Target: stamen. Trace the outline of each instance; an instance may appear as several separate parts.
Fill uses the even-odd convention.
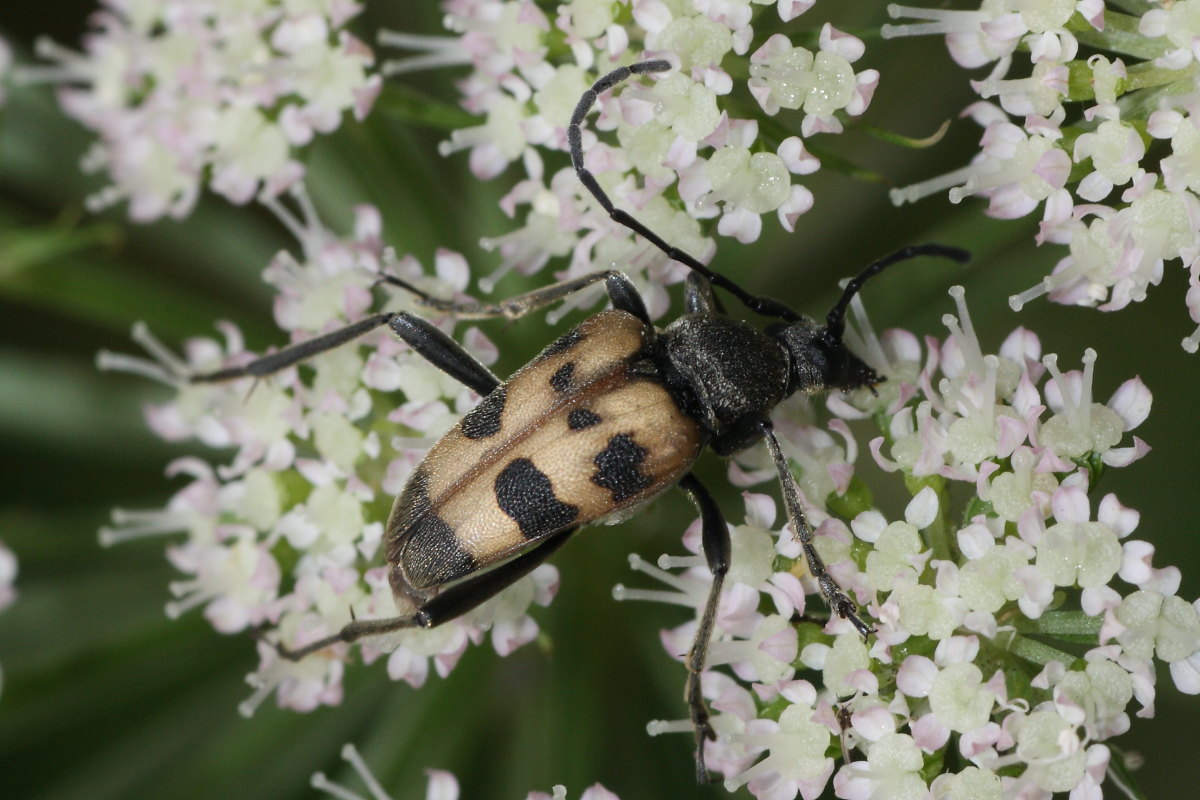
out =
[[[1199,348],[1200,350],[1200,326],[1198,326],[1196,330],[1190,335],[1184,338],[1181,343],[1184,350],[1189,353],[1196,353]]]
[[[178,377],[169,373],[159,365],[145,359],[125,354],[102,350],[97,353],[96,366],[98,370],[121,372],[141,376],[177,388],[180,384]]]
[[[664,590],[632,589],[622,584],[618,584],[613,587],[612,593],[614,600],[621,601],[634,600],[659,602],[687,607],[693,607],[693,603],[684,596],[676,593]]]
[[[1009,297],[1008,302],[1011,309],[1015,312],[1020,312],[1025,304],[1039,297],[1048,293],[1052,289],[1049,277],[1043,279],[1040,283],[1024,291]]]
[[[955,303],[959,318],[953,319],[956,324],[953,328],[947,321],[947,316],[942,319],[955,335],[959,349],[963,356],[966,368],[971,372],[982,375],[985,371],[985,361],[982,351],[965,299],[965,290],[961,285],[955,285],[948,290]]]
[[[870,320],[861,296],[856,294],[850,301],[850,314],[854,324],[847,328],[846,339],[852,350],[862,356],[864,361],[878,372],[886,372],[889,365],[889,360],[880,340]]]
[[[926,21],[924,23],[900,25],[882,25],[880,34],[884,39],[925,35],[943,35],[951,33],[966,33],[978,31],[981,24],[988,21],[990,15],[979,11],[961,11],[941,9],[910,7],[891,3],[887,8],[888,14],[892,19],[907,18]]]
[[[962,184],[974,175],[977,168],[975,165],[968,165],[940,176],[935,177],[904,187],[889,190],[889,198],[894,206],[900,206],[906,203],[913,203],[925,197],[940,193]]]
[[[112,520],[114,524],[123,527],[117,528],[102,527],[98,533],[100,546],[106,547],[132,540],[170,533],[174,533],[186,530],[186,525],[183,520],[162,510],[129,510],[117,508],[112,511]]]
[[[341,754],[344,760],[348,762],[359,775],[375,800],[391,800],[388,794],[374,776],[353,744],[346,744],[342,749]]]
[[[313,788],[326,793],[332,796],[338,800],[365,800],[361,796],[348,790],[341,786],[330,781],[323,772],[317,772],[312,775],[310,779],[310,784]]]
[[[169,619],[177,619],[189,611],[217,597],[217,591],[202,592],[203,584],[198,580],[171,582],[168,587],[172,594],[183,599],[169,602],[165,606],[165,612]]]
[[[151,356],[164,365],[176,376],[183,376],[188,374],[189,370],[188,365],[173,352],[153,336],[145,322],[135,322],[131,332],[131,338],[145,349]]]
[[[264,676],[258,673],[252,673],[246,677],[246,683],[253,688],[252,695],[238,705],[238,713],[245,718],[249,718],[253,716],[257,709],[274,690],[280,682],[280,676],[273,676],[272,680],[267,680]],[[278,670],[270,670],[272,674]]]
[[[653,736],[669,733],[691,733],[695,730],[690,720],[684,719],[677,720],[652,720],[647,723],[646,730],[648,735]]]
[[[659,557],[658,562],[659,567],[665,570],[674,569],[684,569],[698,567],[702,567],[706,565],[706,561],[704,557],[699,555],[687,556],[673,556],[664,554]]]

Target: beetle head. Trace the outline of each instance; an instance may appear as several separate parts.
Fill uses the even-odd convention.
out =
[[[837,390],[847,391],[865,386],[872,387],[884,380],[877,372],[846,347],[840,335],[835,336],[828,328],[820,326],[811,319],[805,317],[791,323],[771,326],[767,332],[783,345],[788,354],[790,372],[788,394],[796,393],[813,394],[824,391]]]
[[[787,351],[791,362],[789,392],[813,393],[836,389],[846,391],[862,387],[872,388],[885,379],[844,345],[845,316],[852,300],[866,281],[893,264],[919,256],[936,256],[964,262],[970,257],[966,250],[933,243],[903,248],[869,265],[844,285],[842,296],[827,315],[824,326],[798,314],[780,315],[785,321],[769,328],[768,332],[781,342]]]

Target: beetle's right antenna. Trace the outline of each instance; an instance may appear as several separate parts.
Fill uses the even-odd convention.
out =
[[[585,167],[581,139],[581,125],[600,94],[635,75],[665,71],[671,68],[670,62],[665,60],[652,60],[618,68],[600,78],[581,96],[567,129],[567,135],[572,163],[579,179],[605,210],[612,220],[632,230],[654,245],[672,259],[705,276],[712,284],[730,292],[752,311],[792,322],[800,320],[801,316],[785,304],[772,298],[753,295],[728,278],[714,271],[686,252],[671,245],[628,213],[616,207],[590,171]]]
[[[847,282],[841,297],[828,314],[824,331],[826,339],[832,342],[840,342],[843,336],[845,327],[845,313],[851,301],[867,280],[895,263],[921,256],[931,256],[948,258],[963,263],[969,260],[971,254],[964,249],[933,243],[919,245],[910,245],[872,263]]]

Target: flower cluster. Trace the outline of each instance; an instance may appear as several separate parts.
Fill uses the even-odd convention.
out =
[[[392,796],[384,790],[354,746],[347,743],[342,750],[342,755],[370,791],[370,800],[392,800]],[[458,782],[452,773],[442,770],[426,770],[428,778],[425,800],[458,800],[460,793]],[[359,795],[332,781],[319,771],[312,776],[311,783],[313,787],[341,800],[367,800]],[[580,800],[620,800],[617,796],[600,785],[600,783],[588,788],[579,796]],[[530,792],[525,800],[567,800],[568,796],[565,785],[555,785],[550,795],[543,792]]]
[[[706,262],[716,249],[698,221],[716,218],[716,232],[746,242],[759,238],[763,215],[773,212],[789,232],[814,202],[810,191],[791,177],[815,172],[821,164],[804,144],[812,135],[841,133],[844,120],[864,113],[879,79],[876,70],[854,70],[864,51],[863,42],[828,25],[814,33],[764,35],[770,23],[757,19],[751,2],[671,2],[644,0],[627,3],[587,0],[538,5],[530,0],[448,0],[446,24],[457,35],[445,37],[384,33],[382,43],[420,53],[383,64],[383,72],[393,74],[460,62],[473,68],[460,84],[463,107],[485,118],[479,126],[455,131],[442,148],[444,154],[468,149],[472,172],[481,179],[492,178],[519,161],[525,174],[501,204],[512,217],[525,208],[523,227],[484,244],[500,250],[501,267],[480,282],[486,291],[507,271],[536,272],[552,257],[570,255],[568,274],[588,272],[602,264],[625,270],[646,295],[653,316],[663,313],[667,302],[663,286],[681,279],[680,269],[654,248],[617,225],[587,196],[569,166],[548,174],[542,152],[567,150],[566,129],[580,97],[600,73],[647,58],[666,58],[677,68],[647,88],[634,87],[599,98],[595,129],[618,144],[604,144],[590,128],[582,133],[587,165],[616,203],[677,246]],[[744,61],[749,52],[748,90],[758,104],[738,111],[735,80],[726,62]],[[794,111],[801,137],[761,129],[755,114],[774,115]],[[777,18],[788,23],[812,4],[801,0],[777,0]],[[599,293],[587,293],[566,308],[596,301]]]
[[[451,37],[384,36],[385,43],[424,50],[415,60],[386,63],[384,72],[469,62],[462,105],[486,120],[480,127],[454,132],[443,153],[469,149],[474,174],[485,179],[520,161],[527,172],[503,201],[506,212],[529,208],[522,228],[488,241],[503,263],[479,285],[486,290],[507,271],[531,272],[557,256],[571,255],[567,275],[610,265],[632,273],[656,317],[669,305],[665,285],[680,278],[680,269],[655,248],[609,220],[565,166],[546,181],[540,150],[566,150],[566,125],[594,74],[655,54],[667,55],[678,67],[649,86],[632,85],[598,100],[599,120],[583,137],[589,166],[613,198],[676,245],[705,258],[714,250],[700,222],[715,217],[718,231],[747,241],[758,236],[762,214],[774,211],[789,230],[813,198],[790,178],[819,168],[799,136],[761,136],[753,113],[794,113],[803,136],[841,132],[843,120],[865,111],[879,75],[854,69],[863,43],[826,25],[798,45],[781,34],[755,36],[751,4],[637,2],[631,26],[618,5],[580,1],[561,6],[554,21],[529,1],[453,0],[445,4]],[[169,558],[188,578],[172,584],[171,616],[200,606],[219,632],[273,629],[278,643],[293,649],[327,636],[352,618],[393,617],[393,600],[377,554],[389,505],[427,448],[479,399],[382,331],[261,381],[192,384],[190,377],[252,360],[236,327],[222,323],[223,340],[194,339],[179,357],[139,325],[133,334],[153,360],[102,353],[101,367],[140,373],[178,390],[175,400],[146,409],[150,425],[162,438],[233,450],[226,464],[183,457],[167,473],[188,480],[163,510],[116,510],[104,543],[151,534],[186,533]],[[381,243],[378,211],[361,207],[354,238],[341,241],[321,225],[303,191],[290,147],[338,124],[345,109],[364,114],[379,87],[366,49],[339,29],[359,9],[355,3],[280,4],[263,0],[238,16],[169,5],[152,9],[112,1],[80,55],[42,44],[61,65],[43,76],[86,86],[62,88],[64,107],[102,132],[94,163],[107,165],[115,182],[105,201],[127,196],[135,219],[188,214],[203,181],[237,201],[256,200],[269,207],[297,239],[302,257],[280,254],[263,275],[277,289],[275,320],[296,342],[360,319],[372,308],[381,270],[440,298],[460,297],[469,273],[460,255],[440,253],[432,276],[411,258],[395,259]],[[548,603],[556,588],[556,572],[545,566],[492,602],[451,624],[363,643],[362,658],[369,663],[386,653],[389,675],[416,685],[452,669],[467,644],[489,635],[502,655],[533,639],[538,629],[525,612],[531,602]],[[305,710],[339,701],[348,648],[340,645],[293,664],[263,641],[247,714],[273,692],[284,706]],[[734,85],[722,61],[750,54],[747,119],[717,109]],[[474,327],[464,335],[465,346],[488,364],[496,348]],[[781,1],[778,20],[790,21],[809,4]],[[598,297],[584,291],[552,312],[552,318]],[[411,308],[412,298],[399,291],[387,307]],[[224,126],[226,116],[254,124]],[[550,58],[553,43],[570,45]]]
[[[167,471],[188,481],[162,510],[115,510],[113,527],[101,530],[101,542],[110,544],[134,537],[183,532],[187,538],[169,547],[170,561],[190,578],[172,584],[168,614],[176,616],[198,606],[223,634],[272,627],[282,644],[293,649],[334,632],[351,619],[396,616],[391,591],[377,555],[390,505],[427,448],[479,399],[389,335],[375,333],[263,380],[245,379],[221,383],[190,383],[188,377],[252,360],[235,326],[224,324],[224,342],[201,338],[187,343],[181,359],[139,326],[133,334],[155,360],[101,353],[100,368],[130,371],[161,381],[179,392],[172,401],[146,408],[151,429],[168,441],[194,440],[233,451],[228,463],[215,467],[195,457],[179,458]],[[358,207],[355,237],[341,240],[320,225],[304,195],[295,193],[302,214],[296,217],[283,203],[268,203],[301,243],[302,261],[283,251],[263,273],[277,291],[276,321],[298,340],[360,318],[372,304],[372,287],[381,269],[434,295],[455,297],[469,279],[464,258],[442,251],[431,276],[411,257],[397,259],[380,242],[380,218],[374,207]],[[557,586],[557,571],[546,565],[478,610],[433,630],[413,630],[362,645],[362,659],[370,662],[386,654],[390,677],[420,686],[431,666],[443,677],[452,669],[470,642],[480,643],[489,629],[494,647],[503,656],[537,636],[537,625],[524,613],[531,602],[548,603]],[[260,642],[261,666],[250,680],[256,691],[242,708],[246,714],[276,690],[280,705],[302,710],[339,702],[347,646],[330,648],[296,663],[281,659],[273,646]],[[496,347],[474,327],[463,336],[468,348],[485,363],[495,361]],[[412,298],[398,292],[388,307],[411,308]],[[403,388],[403,401],[397,405],[394,391]]]
[[[1092,397],[1096,353],[1086,351],[1081,370],[1063,371],[1030,331],[1017,329],[994,354],[985,354],[973,331],[961,288],[954,288],[958,314],[943,318],[951,334],[941,341],[894,330],[876,338],[858,307],[861,337],[856,350],[889,379],[877,392],[830,398],[835,437],[814,427],[779,422],[824,562],[873,619],[876,633],[865,643],[846,620],[810,616],[807,595],[816,591],[791,530],[780,531],[772,499],[747,492],[745,522],[732,528],[733,556],[703,683],[718,737],[705,745],[708,766],[723,773],[729,790],[745,786],[758,798],[818,797],[831,779],[840,798],[953,796],[1038,798],[1066,790],[1097,798],[1111,752],[1102,742],[1129,729],[1128,704],[1136,699],[1139,716],[1152,716],[1155,690],[1154,658],[1167,662],[1180,690],[1200,693],[1200,612],[1178,596],[1179,570],[1152,566],[1153,546],[1130,537],[1140,516],[1109,493],[1093,503],[1088,494],[1106,469],[1125,467],[1148,452],[1144,442],[1127,434],[1147,417],[1152,396],[1139,379],[1129,379],[1103,404]],[[655,567],[633,556],[632,567],[669,586],[668,591],[618,587],[615,596],[701,606],[709,580],[699,549],[699,525],[692,525],[683,542],[695,555],[663,556]],[[890,518],[872,505],[871,493],[854,472],[859,447],[847,421],[871,417],[883,430],[867,448],[879,468],[898,475],[913,494],[901,518]],[[730,467],[732,480],[747,486],[775,475],[753,450]],[[666,652],[681,658],[696,630],[694,621],[663,635]],[[971,765],[927,783],[927,766],[954,761]],[[691,729],[688,720],[651,723],[651,733]],[[1070,640],[1092,642],[1080,656]],[[728,664],[733,675],[711,669]]]
[[[83,163],[89,171],[106,171],[111,184],[88,200],[93,210],[128,200],[130,217],[137,221],[187,216],[204,186],[237,203],[276,196],[304,175],[294,150],[319,134],[337,129],[346,110],[363,119],[381,87],[381,79],[367,71],[374,59],[369,48],[342,29],[362,8],[352,0],[309,0],[305,2],[250,0],[233,9],[181,0],[150,4],[103,0],[104,9],[95,14],[81,54],[44,39],[38,43],[39,56],[57,62],[56,66],[23,69],[24,78],[59,83],[62,108],[100,136]]]
[[[1200,33],[1195,0],[1143,4],[1148,9],[1141,17],[1129,14],[1130,5],[1092,0],[1034,0],[1030,2],[984,2],[978,10],[965,11],[889,6],[891,16],[920,21],[884,27],[884,37],[943,33],[951,56],[966,69],[992,65],[988,76],[970,83],[980,98],[963,112],[983,128],[980,152],[968,167],[893,192],[893,202],[904,203],[948,188],[952,203],[973,195],[988,198],[988,214],[1008,220],[1043,209],[1037,242],[1065,245],[1069,251],[1041,283],[1009,299],[1014,309],[1043,294],[1056,302],[1116,310],[1145,298],[1148,287],[1161,282],[1165,263],[1179,260],[1191,275],[1186,304],[1193,321],[1200,324],[1200,164],[1196,156],[1200,110],[1193,39]],[[1200,326],[1182,342],[1189,353],[1200,349]],[[1093,54],[1079,57],[1081,45]]]
[[[1097,354],[1085,351],[1080,369],[1064,371],[1030,331],[1018,330],[993,354],[983,353],[959,288],[943,341],[896,331],[875,337],[859,305],[856,350],[888,381],[873,391],[829,399],[835,419],[821,430],[786,405],[775,422],[829,572],[858,602],[877,629],[869,641],[806,602],[814,590],[799,546],[766,495],[748,493],[703,683],[718,738],[705,744],[708,767],[761,798],[817,797],[831,781],[838,797],[1097,795],[1111,754],[1104,742],[1127,729],[1129,701],[1153,714],[1155,657],[1165,662],[1182,691],[1200,692],[1200,613],[1178,596],[1179,570],[1153,566],[1153,546],[1130,538],[1139,516],[1111,494],[1089,498],[1104,471],[1130,465],[1149,450],[1132,432],[1148,414],[1151,394],[1135,377],[1102,404],[1092,397]],[[792,179],[819,167],[806,141],[865,111],[879,75],[855,69],[863,43],[826,25],[808,39],[767,32],[758,0],[570,0],[549,13],[531,0],[446,0],[448,38],[390,34],[384,42],[422,54],[383,65],[384,73],[464,63],[463,105],[483,122],[452,134],[443,152],[467,150],[474,175],[490,179],[517,163],[525,172],[502,202],[521,227],[485,242],[502,256],[500,267],[477,284],[487,292],[507,272],[533,273],[555,258],[568,259],[564,277],[603,267],[629,272],[659,317],[680,268],[598,208],[568,165],[549,171],[543,154],[567,149],[566,125],[596,75],[650,56],[670,59],[676,68],[597,98],[598,118],[582,132],[587,165],[616,203],[673,244],[705,260],[715,248],[701,223],[744,242],[757,238],[766,212],[790,230],[813,197]],[[172,616],[199,607],[220,632],[261,631],[291,650],[327,638],[350,620],[393,617],[394,605],[379,550],[391,502],[432,443],[480,399],[381,330],[260,380],[193,383],[190,378],[252,361],[235,326],[222,325],[223,341],[198,338],[177,355],[139,327],[134,332],[151,360],[102,353],[100,366],[143,374],[176,390],[173,400],[146,409],[151,428],[168,441],[196,440],[231,453],[220,466],[185,457],[168,468],[187,482],[163,509],[117,512],[102,541],[181,532],[168,554],[187,579],[173,583]],[[100,153],[136,218],[187,213],[203,180],[235,199],[262,201],[297,238],[300,256],[278,255],[263,275],[276,289],[275,319],[296,343],[367,317],[390,274],[432,297],[461,300],[471,275],[461,255],[439,252],[432,275],[411,257],[397,258],[381,242],[379,211],[361,206],[354,236],[341,239],[322,225],[300,188],[289,148],[367,102],[377,87],[361,45],[330,35],[358,6],[335,2],[302,24],[281,11],[236,42],[264,58],[231,84],[203,66],[230,54],[213,43],[185,64],[167,59],[170,26],[196,22],[198,11],[148,21],[114,0],[87,54],[58,59],[92,88],[63,90],[72,113],[108,121]],[[985,127],[985,154],[950,180],[957,198],[984,193],[998,215],[1018,216],[1046,202],[1042,238],[1071,245],[1072,254],[1042,288],[1058,299],[1120,307],[1157,280],[1163,261],[1190,253],[1192,189],[1180,186],[1185,138],[1160,177],[1142,167],[1121,94],[1137,90],[1118,61],[1088,60],[1096,105],[1076,132],[1062,126],[1077,44],[1076,9],[1098,30],[1093,1],[981,13],[987,33],[953,30],[953,49],[964,63],[998,61],[981,91],[1001,100],[971,108]],[[558,574],[544,565],[487,603],[444,626],[329,647],[291,663],[264,639],[246,714],[269,696],[298,711],[338,702],[352,651],[415,686],[452,670],[467,646],[488,638],[502,656],[538,635],[528,607],[551,602]],[[710,585],[696,524],[683,537],[691,554],[632,564],[669,588],[616,588],[617,598],[662,600],[700,609]],[[857,426],[869,418],[881,427],[864,451],[912,492],[901,517],[886,517],[857,473]],[[312,43],[313,61],[345,56],[342,91],[312,95],[293,84],[304,51],[296,41]],[[243,90],[251,97],[230,107],[270,117],[276,151],[243,128],[191,126]],[[760,447],[730,463],[732,482],[748,488],[777,474]],[[186,135],[134,135],[167,120],[185,89],[212,87],[190,105]],[[1035,56],[1035,79],[1005,79],[1018,44]],[[458,336],[483,363],[495,361],[495,348],[478,328]],[[696,622],[663,634],[671,656],[688,652]],[[230,147],[268,148],[243,163],[204,137],[225,130]],[[1188,120],[1176,104],[1152,128],[1186,136]],[[1094,166],[1074,191],[1068,190],[1072,156]],[[778,0],[776,17],[789,22],[812,3]],[[411,293],[388,290],[387,309],[418,309]],[[750,106],[738,117],[732,76],[743,74]],[[800,135],[781,135],[771,116],[791,113]],[[596,299],[583,291],[553,311],[551,318]],[[431,796],[456,796],[445,775],[431,781]],[[652,732],[692,729],[681,720],[651,723]],[[144,58],[111,66],[106,57],[144,52]],[[972,765],[928,780],[946,762]],[[1120,209],[1099,203],[1123,186]],[[239,23],[204,19],[210,33]]]

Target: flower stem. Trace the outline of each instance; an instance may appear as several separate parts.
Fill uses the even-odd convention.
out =
[[[1084,21],[1077,26],[1072,23],[1068,26],[1080,43],[1097,49],[1148,60],[1161,56],[1166,50],[1163,39],[1149,39],[1138,31],[1141,11],[1137,16],[1106,11],[1104,15],[1104,31],[1097,31]]]

